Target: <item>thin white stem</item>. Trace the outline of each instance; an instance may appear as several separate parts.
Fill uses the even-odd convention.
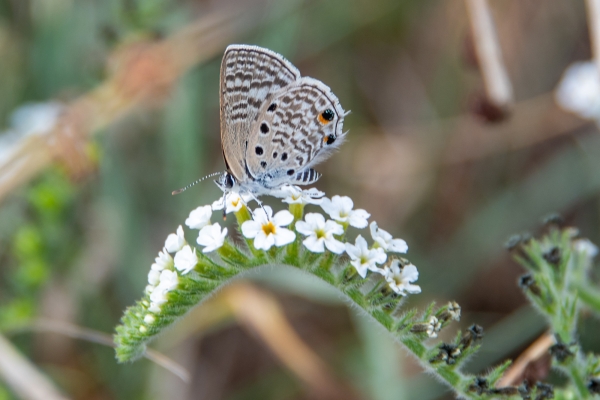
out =
[[[61,393],[48,378],[44,375],[4,337],[0,335],[0,376],[19,398],[29,400],[66,400],[67,398]]]
[[[509,107],[513,100],[513,89],[504,65],[502,55],[490,9],[487,0],[466,0],[466,4],[470,20],[474,45],[480,68],[484,80],[486,93],[488,100],[493,104],[501,108]]]

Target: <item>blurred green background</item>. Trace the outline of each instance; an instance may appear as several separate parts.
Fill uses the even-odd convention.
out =
[[[70,399],[316,399],[314,392],[280,361],[261,338],[221,308],[219,294],[162,336],[154,347],[190,371],[189,384],[147,359],[124,365],[117,364],[111,347],[38,328],[39,318],[111,334],[125,308],[141,297],[149,267],[164,241],[195,207],[217,200],[220,190],[209,181],[173,198],[171,191],[211,172],[223,170],[219,132],[219,67],[223,49],[230,43],[260,44],[284,55],[305,74],[328,84],[350,114],[346,119],[347,141],[332,158],[316,168],[324,174],[316,186],[330,195],[348,195],[384,229],[409,242],[409,258],[419,269],[422,295],[411,297],[410,304],[419,307],[456,299],[464,308],[461,323],[443,333],[442,338],[476,322],[487,331],[481,352],[468,366],[473,373],[516,356],[546,329],[543,322],[526,303],[515,282],[522,272],[502,247],[511,233],[538,230],[540,218],[556,210],[594,242],[600,242],[600,139],[597,126],[558,109],[552,95],[564,69],[575,60],[591,58],[584,2],[568,0],[490,0],[506,68],[514,89],[515,104],[496,119],[486,107],[482,78],[476,60],[464,1],[380,0],[224,0],[0,0],[0,128],[0,161],[19,138],[9,128],[15,125],[15,110],[29,103],[63,102],[67,106],[109,80],[113,56],[134,43],[157,43],[187,27],[234,10],[231,18],[204,31],[205,40],[194,48],[199,61],[162,91],[115,118],[111,117],[87,140],[59,149],[60,159],[12,188],[0,202],[0,332]],[[337,380],[358,399],[452,399],[446,389],[424,373],[388,336],[348,308],[328,288],[305,277],[272,271],[253,278],[253,283],[277,300],[298,336],[322,358]],[[582,323],[583,342],[591,349],[600,349],[599,322],[585,319]],[[0,400],[20,398],[0,375]],[[546,378],[543,365],[529,376]],[[10,180],[0,172],[0,187]]]

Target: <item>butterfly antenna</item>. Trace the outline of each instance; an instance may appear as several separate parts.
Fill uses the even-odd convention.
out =
[[[208,175],[204,177],[199,179],[192,183],[180,189],[176,190],[172,192],[172,195],[176,195],[181,193],[193,186],[206,179],[222,173],[223,172],[217,172]]]

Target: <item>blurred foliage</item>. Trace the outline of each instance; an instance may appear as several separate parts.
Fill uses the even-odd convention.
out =
[[[239,11],[261,6],[265,18],[255,21],[249,33],[232,33],[230,42],[260,44],[285,55],[305,74],[326,82],[352,113],[345,119],[350,138],[337,154],[316,169],[325,174],[316,186],[329,194],[351,195],[356,205],[371,212],[381,227],[409,242],[411,259],[419,268],[423,293],[410,299],[418,305],[455,299],[463,306],[462,328],[476,322],[487,329],[480,355],[468,367],[476,373],[517,355],[545,330],[544,322],[526,303],[515,282],[521,271],[502,250],[503,241],[514,231],[535,229],[541,216],[559,210],[591,240],[600,243],[599,169],[600,143],[596,126],[577,120],[553,106],[552,92],[564,68],[573,60],[590,58],[583,1],[491,0],[502,49],[517,101],[509,118],[494,125],[473,114],[473,101],[482,91],[481,78],[469,55],[468,25],[463,2],[404,0],[211,1],[203,0],[0,0],[0,126],[7,126],[12,112],[23,104],[56,99],[67,102],[99,85],[106,77],[106,66],[112,52],[140,38],[164,38],[195,20],[230,6]],[[97,157],[91,174],[75,178],[56,166],[5,198],[0,206],[0,330],[72,399],[249,399],[310,398],[310,391],[253,336],[233,321],[220,320],[207,327],[183,321],[158,342],[156,347],[187,367],[193,378],[189,385],[148,361],[116,366],[113,349],[55,334],[17,331],[39,316],[111,333],[125,307],[141,296],[150,264],[166,238],[194,207],[216,200],[219,190],[208,182],[174,198],[170,193],[203,175],[224,169],[219,146],[219,52],[178,80],[163,105],[138,111],[104,129],[91,145]],[[280,300],[292,325],[343,381],[368,399],[449,399],[445,389],[422,372],[382,333],[373,331],[325,289],[295,278],[257,277]],[[536,137],[527,145],[498,145],[480,157],[478,143],[503,136],[514,138]],[[581,329],[581,342],[593,349],[600,347],[594,328]],[[466,132],[473,136],[458,146],[466,158],[454,157],[456,136]],[[15,399],[0,378],[0,399]]]

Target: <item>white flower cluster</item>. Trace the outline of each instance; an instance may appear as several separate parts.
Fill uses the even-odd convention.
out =
[[[304,219],[296,222],[295,231],[287,228],[294,220],[294,216],[285,209],[274,214],[270,206],[259,207],[251,212],[252,218],[242,223],[241,230],[245,238],[253,239],[253,246],[260,250],[268,250],[274,246],[280,247],[293,242],[296,238],[296,232],[304,236],[303,244],[310,252],[323,253],[327,248],[331,253],[340,254],[347,253],[351,264],[362,278],[366,277],[368,271],[379,273],[386,279],[390,288],[397,294],[420,293],[420,287],[411,283],[418,279],[418,271],[413,264],[401,266],[400,261],[395,259],[383,266],[387,259],[387,252],[404,253],[409,249],[406,242],[400,239],[395,239],[387,232],[379,228],[376,222],[371,223],[370,228],[373,244],[370,248],[366,240],[359,234],[354,244],[342,242],[348,226],[363,229],[367,227],[370,214],[361,209],[354,209],[353,201],[349,197],[334,196],[330,199],[324,197],[324,193],[315,189],[303,190],[293,186],[285,186],[275,194],[287,203],[305,205],[310,204],[319,205],[331,219],[327,220],[321,213],[307,213]],[[150,296],[150,305],[148,309],[151,313],[159,312],[161,307],[167,300],[167,294],[178,287],[179,278],[193,270],[198,265],[199,257],[195,249],[186,242],[182,226],[179,226],[175,233],[168,235],[163,249],[155,260],[148,275],[148,285],[145,289]],[[223,198],[210,205],[202,206],[192,210],[185,222],[188,227],[199,231],[196,241],[202,248],[202,253],[208,253],[223,247],[228,232],[227,228],[221,228],[219,223],[211,224],[212,212],[223,209],[225,213],[237,212],[253,198],[249,196],[241,196],[235,193],[229,193]],[[154,322],[154,317],[149,314],[146,323]]]
[[[176,272],[172,269],[174,265],[173,259],[166,249],[163,249],[155,259],[155,263],[152,264],[151,269],[148,275],[148,284],[146,288],[146,292],[149,293],[151,302],[148,310],[153,313],[160,312],[160,306],[167,301],[167,293],[177,287],[178,283],[178,277]]]
[[[555,94],[556,102],[563,108],[568,111],[573,112],[586,119],[600,121],[600,72],[597,65],[594,61],[585,61],[572,63],[564,72]]]
[[[354,244],[341,242],[347,226],[363,229],[368,226],[369,213],[361,209],[354,209],[353,201],[348,196],[335,196],[330,198],[320,198],[318,203],[331,219],[326,221],[324,215],[317,213],[307,213],[303,221],[298,221],[295,226],[296,231],[304,236],[303,244],[310,252],[323,253],[326,248],[333,253],[338,254],[347,253],[353,266],[361,277],[365,278],[369,270],[383,275],[392,290],[398,294],[420,293],[420,286],[412,284],[418,279],[418,271],[413,264],[402,267],[399,260],[392,260],[388,265],[381,267],[387,260],[387,252],[406,253],[409,248],[403,239],[394,239],[391,234],[379,228],[376,222],[372,222],[370,226],[371,235],[374,242],[373,246],[369,247],[366,240],[359,234]],[[272,208],[266,206],[253,211],[253,219],[243,223],[241,228],[244,236],[254,240],[255,249],[269,250],[273,246],[281,246],[294,242],[296,235],[295,231],[284,228],[293,222],[293,215],[285,209],[272,216]],[[291,194],[283,200],[289,203],[314,204],[313,192],[308,194],[295,192],[291,189],[283,188],[282,192],[286,190]]]

